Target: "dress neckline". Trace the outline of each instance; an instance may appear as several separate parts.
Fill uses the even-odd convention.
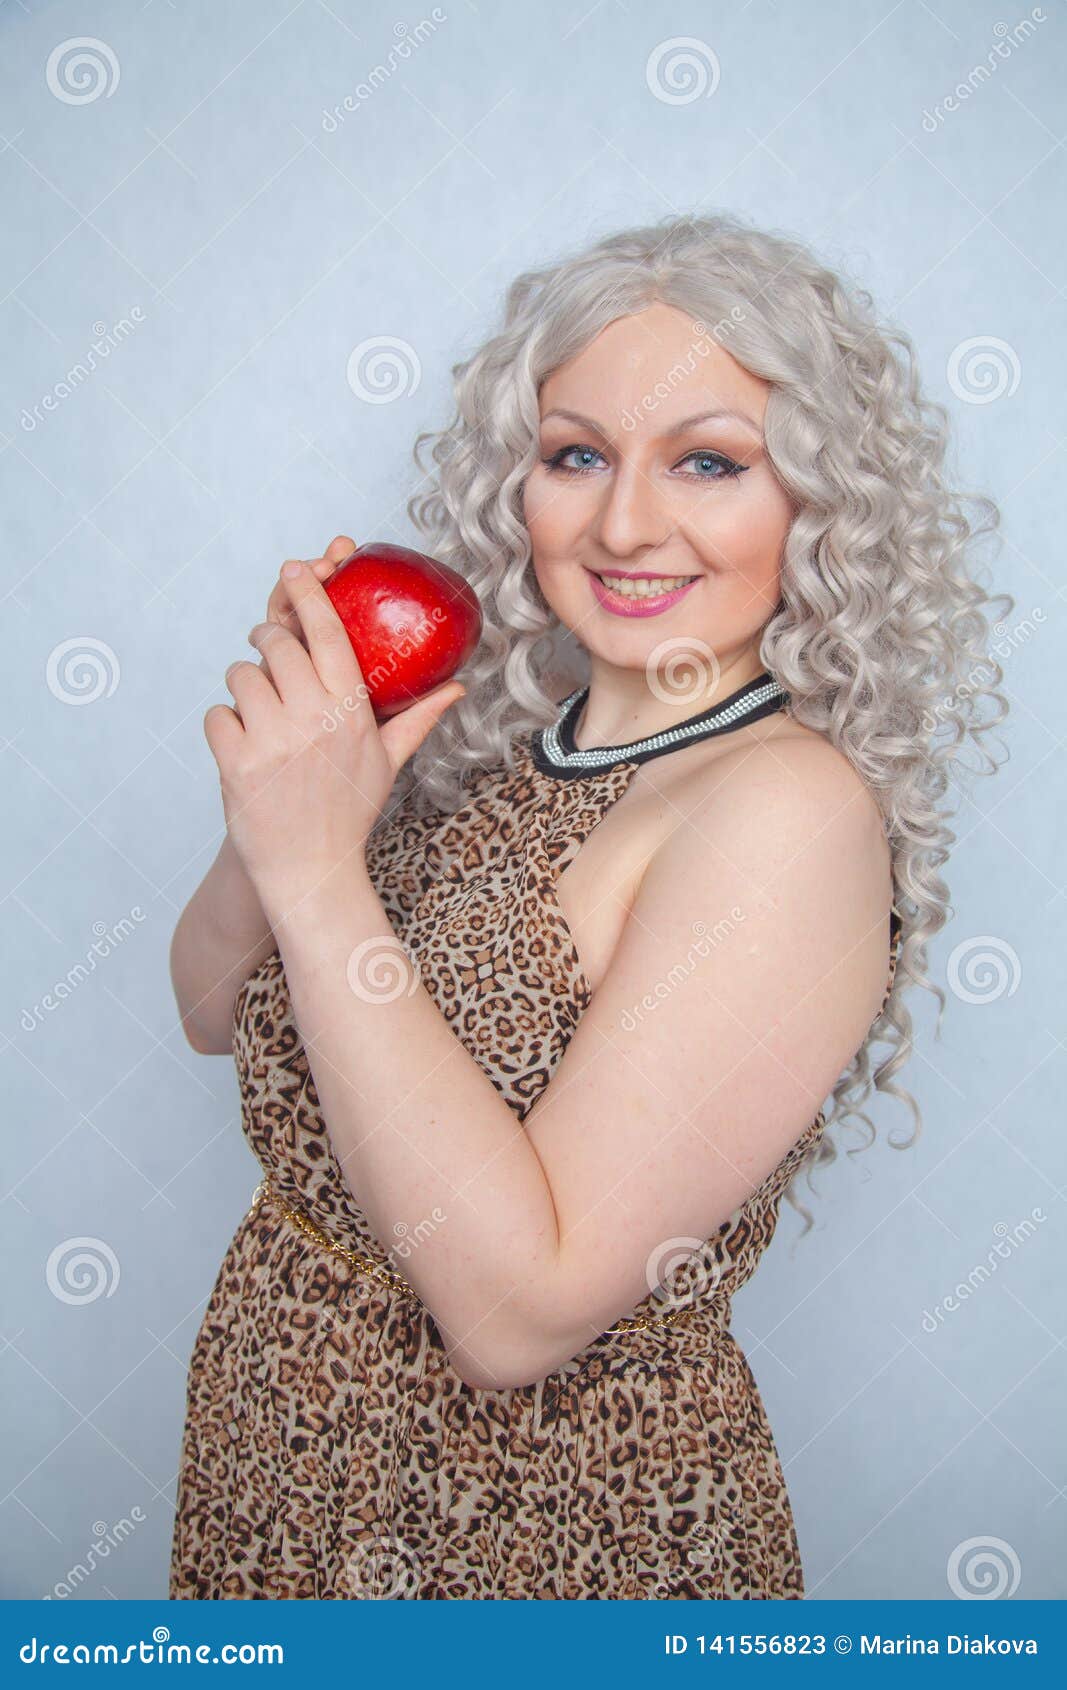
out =
[[[535,765],[541,772],[563,779],[585,776],[625,764],[637,764],[664,754],[678,746],[726,732],[784,708],[789,695],[768,672],[764,671],[722,700],[661,732],[626,744],[580,749],[575,746],[574,731],[589,691],[589,684],[577,688],[561,702],[556,722],[531,734],[530,752]]]

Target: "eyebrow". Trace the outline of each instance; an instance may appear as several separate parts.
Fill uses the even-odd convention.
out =
[[[761,435],[760,426],[749,416],[736,410],[720,408],[693,414],[672,425],[663,432],[667,435],[677,435],[705,422],[717,420],[734,420],[746,425]],[[567,409],[555,408],[545,414],[541,421],[546,421],[553,417],[565,418],[591,429],[608,439],[607,431],[593,419]]]

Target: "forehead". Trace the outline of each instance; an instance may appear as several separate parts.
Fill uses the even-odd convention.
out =
[[[613,412],[648,403],[648,395],[656,395],[656,423],[663,428],[701,409],[735,408],[761,422],[771,388],[769,383],[745,369],[715,338],[705,321],[679,308],[657,302],[637,313],[613,320],[588,345],[544,379],[539,394],[541,414],[557,406],[595,415],[597,404]]]

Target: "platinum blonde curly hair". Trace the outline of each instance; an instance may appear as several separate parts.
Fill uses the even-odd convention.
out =
[[[961,756],[966,740],[977,744],[1007,715],[1002,669],[989,651],[988,607],[997,599],[1013,609],[1014,597],[984,592],[971,567],[974,541],[1000,526],[994,501],[949,487],[942,472],[949,435],[946,409],[922,396],[914,346],[905,332],[877,320],[869,292],[846,283],[799,242],[725,214],[671,219],[615,233],[562,262],[519,274],[507,292],[503,327],[470,358],[454,366],[455,416],[446,430],[417,436],[414,461],[433,489],[410,498],[407,513],[435,557],[464,575],[478,595],[484,616],[483,639],[461,676],[467,688],[399,773],[392,799],[453,810],[463,804],[467,776],[494,763],[513,769],[512,739],[555,719],[561,689],[551,681],[563,629],[538,589],[522,509],[523,482],[539,456],[539,385],[610,323],[660,301],[727,330],[726,348],[742,367],[771,384],[763,427],[768,457],[796,510],[781,558],[781,601],[763,630],[760,653],[765,668],[787,690],[792,716],[825,736],[848,757],[878,800],[891,850],[901,949],[889,1000],[833,1091],[820,1144],[787,1188],[789,1202],[813,1224],[795,1189],[801,1173],[838,1158],[829,1126],[855,1119],[869,1129],[861,1150],[875,1141],[875,1127],[861,1106],[874,1089],[896,1096],[913,1110],[915,1132],[893,1148],[909,1148],[922,1128],[918,1105],[893,1077],[911,1054],[913,1020],[902,999],[909,983],[924,986],[938,998],[938,1034],[946,999],[925,973],[928,942],[949,919],[948,887],[939,872],[955,839],[946,819],[946,793],[966,773],[992,773],[1000,765],[990,756],[973,771]],[[879,1040],[891,1049],[874,1067],[870,1048]],[[425,469],[419,451],[431,440],[433,469]]]

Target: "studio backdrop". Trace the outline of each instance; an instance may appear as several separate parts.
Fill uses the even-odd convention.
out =
[[[914,339],[926,387],[953,429],[953,483],[995,499],[1002,523],[984,547],[985,582],[1015,600],[990,644],[1010,706],[996,777],[958,786],[949,879],[952,918],[931,946],[930,975],[945,997],[912,991],[915,1046],[900,1079],[922,1104],[923,1132],[892,1096],[872,1099],[873,1145],[852,1128],[805,1195],[813,1229],[785,1204],[773,1246],[734,1304],[734,1325],[773,1423],[803,1552],[808,1598],[1064,1597],[1065,1445],[1063,1439],[1064,1005],[1063,482],[1067,276],[1063,237],[1063,6],[1006,12],[991,0],[719,7],[528,4],[396,8],[338,0],[5,6],[0,22],[2,252],[0,505],[4,564],[3,1066],[2,1595],[59,1600],[165,1595],[190,1350],[223,1253],[260,1174],[243,1137],[233,1061],[190,1048],[167,972],[171,934],[223,838],[218,778],[203,727],[287,557],[317,558],[334,535],[417,545],[406,503],[422,486],[412,444],[448,421],[452,368],[489,336],[512,278],[625,226],[723,211],[805,241]]]

